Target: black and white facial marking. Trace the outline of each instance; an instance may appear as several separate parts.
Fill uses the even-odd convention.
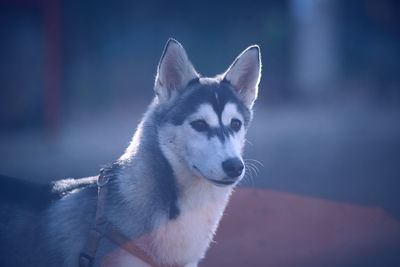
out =
[[[251,119],[251,109],[257,94],[261,66],[258,46],[249,47],[239,56],[223,75],[213,78],[200,78],[188,59],[182,46],[174,40],[170,40],[165,49],[160,65],[156,80],[156,90],[158,97],[158,112],[157,119],[162,126],[158,131],[161,148],[173,166],[182,165],[196,175],[206,179],[217,185],[233,185],[244,176],[244,164],[242,158],[246,130]],[[167,81],[170,77],[167,73],[173,73],[172,77],[173,81]],[[171,48],[173,55],[182,55],[177,57],[168,55]],[[175,84],[165,88],[164,84]],[[163,81],[157,81],[162,77]]]

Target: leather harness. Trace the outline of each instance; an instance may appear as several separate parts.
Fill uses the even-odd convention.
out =
[[[113,224],[106,217],[104,209],[104,202],[108,189],[107,185],[110,179],[101,171],[97,181],[98,191],[98,196],[95,223],[94,227],[90,231],[89,236],[83,249],[79,256],[79,267],[89,267],[93,266],[95,256],[100,240],[104,237],[108,239],[134,256],[154,267],[161,267],[161,265],[153,261],[148,254],[135,244]]]

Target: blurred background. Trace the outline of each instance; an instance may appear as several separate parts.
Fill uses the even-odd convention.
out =
[[[245,156],[250,164],[247,176],[234,196],[216,238],[202,266],[400,266],[400,2],[395,0],[302,0],[226,1],[120,1],[0,0],[0,174],[43,182],[68,177],[82,177],[96,174],[101,166],[115,160],[122,154],[153,95],[153,86],[157,64],[166,40],[172,36],[182,43],[195,67],[205,77],[223,72],[243,49],[252,44],[261,45],[263,68],[259,96],[255,108],[255,117],[248,134],[249,142]]]

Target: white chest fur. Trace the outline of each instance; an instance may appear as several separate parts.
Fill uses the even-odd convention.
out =
[[[232,188],[223,188],[217,187],[204,180],[197,180],[182,190],[182,194],[178,203],[180,210],[180,215],[175,220],[168,220],[164,217],[159,218],[156,229],[152,232],[150,237],[152,245],[152,250],[154,254],[160,261],[165,263],[188,264],[190,263],[195,264],[203,257],[212,239],[222,215]]]

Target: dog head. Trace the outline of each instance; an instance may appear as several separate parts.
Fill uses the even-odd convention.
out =
[[[158,136],[161,149],[173,166],[180,166],[201,177],[217,185],[232,185],[239,181],[244,175],[245,170],[242,154],[245,141],[245,134],[252,116],[252,107],[257,96],[261,72],[261,61],[259,47],[255,45],[249,47],[240,54],[226,72],[213,78],[200,77],[189,60],[182,44],[171,38],[167,43],[160,61],[155,82],[156,101],[159,123]]]

